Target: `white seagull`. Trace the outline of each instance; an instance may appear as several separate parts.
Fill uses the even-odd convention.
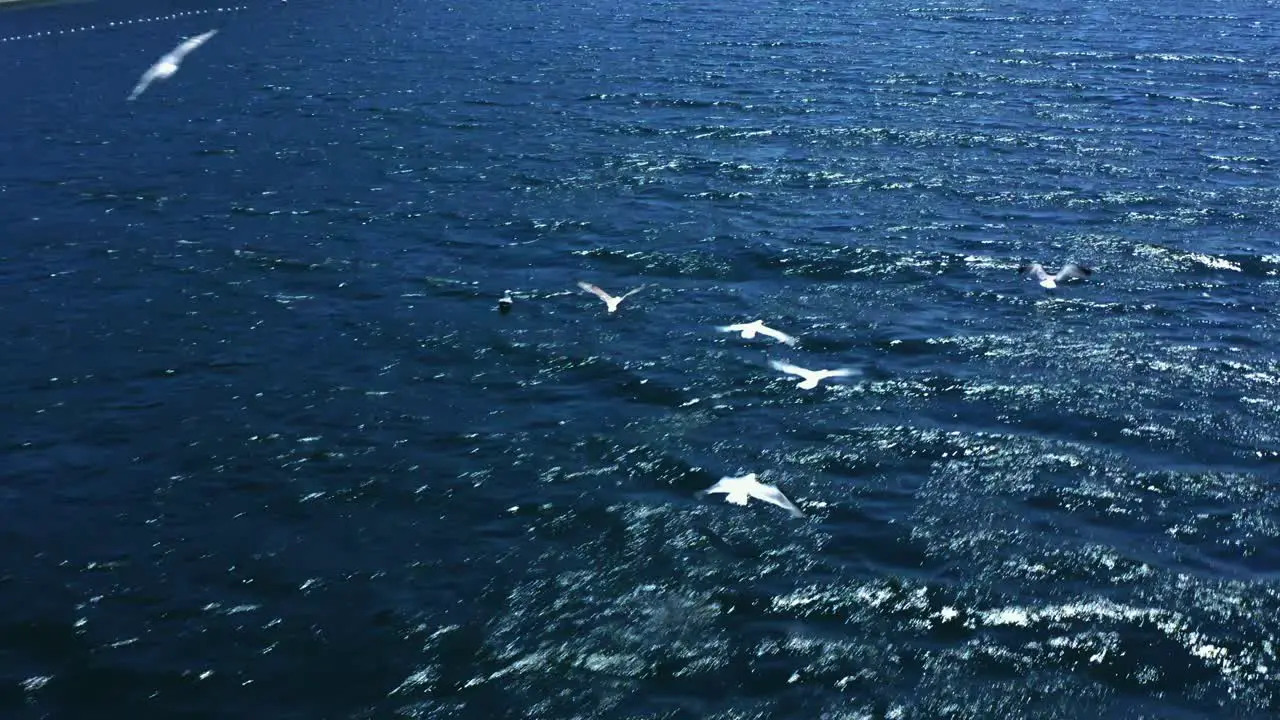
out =
[[[1040,285],[1048,289],[1055,289],[1059,283],[1064,282],[1070,279],[1084,279],[1093,273],[1092,269],[1076,263],[1066,264],[1057,274],[1052,276],[1038,263],[1018,267],[1018,273],[1030,273],[1032,277],[1036,279]]]
[[[127,99],[131,101],[135,99],[147,89],[151,83],[158,79],[167,79],[177,72],[181,63],[186,56],[212,38],[219,30],[214,29],[188,39],[163,56],[144,73],[130,94]]]
[[[616,312],[621,301],[640,290],[644,289],[644,285],[633,289],[622,295],[616,298],[597,286],[590,283],[580,281],[577,283],[580,288],[595,295],[605,302],[609,313]]]
[[[855,371],[846,368],[817,370],[808,370],[782,361],[770,360],[770,365],[777,370],[789,374],[798,376],[804,379],[796,386],[801,389],[814,389],[822,379],[833,377],[842,377],[854,375]]]
[[[788,345],[796,344],[796,338],[775,329],[767,327],[760,319],[749,323],[732,324],[725,326],[716,326],[720,332],[740,332],[742,338],[749,340],[755,338],[757,334],[766,335]]]
[[[723,477],[708,489],[700,491],[700,495],[718,493],[726,495],[725,500],[731,503],[745,506],[752,497],[767,503],[783,508],[797,518],[802,518],[806,515],[776,487],[759,482],[754,472],[741,477]]]

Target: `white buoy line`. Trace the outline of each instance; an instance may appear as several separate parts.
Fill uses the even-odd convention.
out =
[[[106,22],[93,25],[38,32],[29,34],[0,37],[0,44],[10,42],[62,36],[90,31],[124,27],[146,23],[160,22],[219,13],[235,12],[248,9],[247,5],[218,8],[211,8],[174,13],[161,16]]]

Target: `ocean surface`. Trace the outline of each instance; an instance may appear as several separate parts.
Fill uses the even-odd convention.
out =
[[[412,0],[213,3],[206,1],[65,3],[0,11],[0,419],[0,718],[538,719],[1274,718],[1280,705],[1280,3],[1260,0],[1192,3],[711,0]],[[721,477],[752,472],[780,488],[808,517],[697,494]],[[184,38],[215,28],[221,32],[133,103],[124,101],[142,71]],[[1016,269],[1026,262],[1092,266],[1092,277],[1046,291]],[[858,372],[802,391],[768,361]],[[801,338],[795,347],[718,331],[715,326],[758,319]],[[575,284],[582,279],[630,296],[615,314]]]

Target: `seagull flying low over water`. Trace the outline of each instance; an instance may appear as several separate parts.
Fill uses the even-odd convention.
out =
[[[740,332],[742,338],[749,340],[755,338],[757,334],[766,335],[788,345],[793,345],[797,342],[795,338],[775,329],[765,326],[760,319],[749,323],[741,324],[733,324],[725,326],[718,326],[717,329],[722,332]]]
[[[822,379],[833,377],[842,377],[854,375],[855,371],[845,368],[817,370],[808,370],[782,361],[770,360],[770,365],[775,369],[788,374],[799,376],[804,379],[796,386],[801,389],[814,389]]]
[[[1040,285],[1048,289],[1055,289],[1058,283],[1064,282],[1070,279],[1084,279],[1093,273],[1093,269],[1074,263],[1066,264],[1056,275],[1050,276],[1041,265],[1037,263],[1020,265],[1018,273],[1030,273],[1032,277],[1036,279]]]
[[[151,83],[158,79],[167,79],[176,73],[181,63],[186,56],[212,38],[219,30],[214,29],[188,39],[163,56],[144,73],[130,94],[127,99],[131,101],[135,99],[147,89]]]
[[[605,302],[609,313],[616,312],[621,301],[640,290],[644,289],[644,285],[633,289],[622,295],[617,297],[612,296],[602,289],[597,286],[590,283],[580,281],[577,283],[580,288],[595,295]]]
[[[783,508],[797,518],[802,518],[806,515],[776,487],[759,482],[755,472],[739,477],[723,477],[708,489],[701,491],[700,495],[717,493],[726,495],[725,500],[731,503],[745,506],[752,497],[767,503]]]

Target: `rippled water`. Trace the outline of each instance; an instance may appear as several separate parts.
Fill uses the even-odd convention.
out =
[[[1275,2],[1224,2],[1177,9],[1113,3],[568,2],[209,3],[185,2],[77,3],[0,11],[5,118],[0,134],[0,301],[5,309],[0,504],[0,708],[7,717],[547,718],[1262,718],[1279,708],[1280,341]],[[757,471],[807,510],[805,521],[758,503],[742,508],[695,494],[723,475]],[[182,38],[221,28],[173,77],[126,104],[137,74]],[[1091,264],[1094,277],[1047,292],[1014,271],[1023,261]],[[768,358],[862,372],[807,393],[769,367]],[[715,325],[759,318],[802,339],[796,349],[716,332]],[[647,284],[614,315],[574,285],[583,278],[616,292]],[[509,315],[495,310],[504,289],[516,297]]]

